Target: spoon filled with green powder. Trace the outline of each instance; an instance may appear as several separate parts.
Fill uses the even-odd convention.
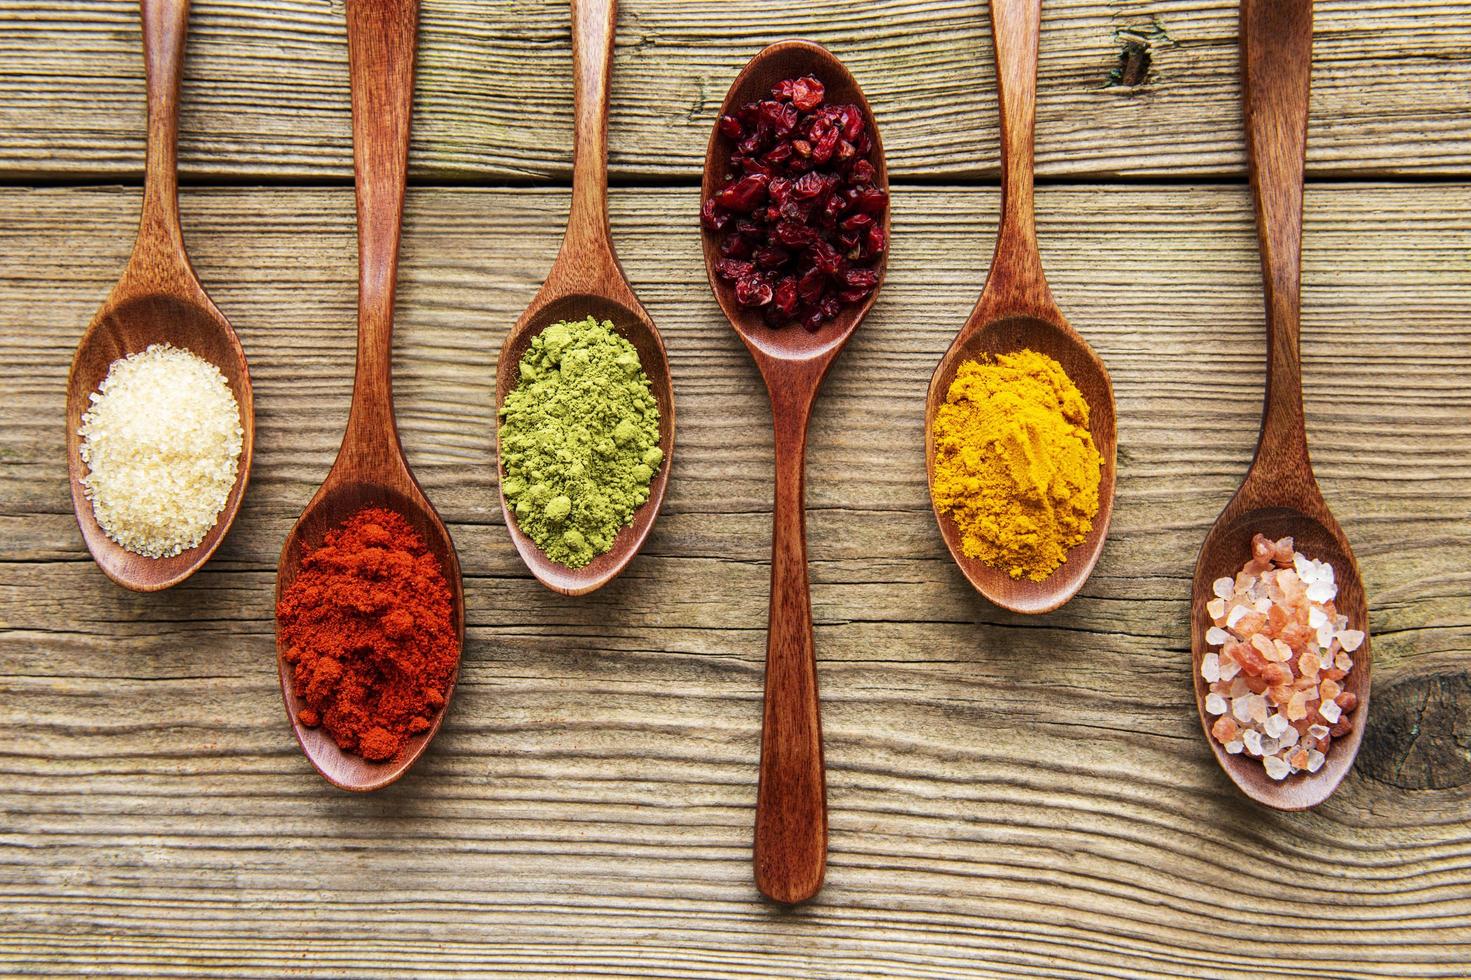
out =
[[[501,465],[501,494],[510,533],[529,568],[549,587],[572,595],[592,590],[613,577],[636,551],[654,516],[657,505],[640,512],[662,486],[666,460],[659,402],[636,347],[617,331],[612,321],[590,316],[580,320],[557,320],[532,336],[519,359],[516,386],[505,394],[499,409],[498,446]]]
[[[659,511],[674,446],[674,403],[667,355],[660,333],[638,299],[617,258],[608,218],[607,129],[617,4],[606,0],[572,0],[573,172],[567,227],[561,248],[540,289],[507,337],[498,359],[496,391],[501,500],[511,538],[528,569],[548,588],[570,596],[589,593],[615,578],[639,551]]]

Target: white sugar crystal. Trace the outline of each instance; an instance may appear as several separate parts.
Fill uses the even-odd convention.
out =
[[[1213,716],[1223,715],[1228,709],[1228,704],[1225,698],[1218,694],[1214,693],[1209,693],[1206,698],[1205,705],[1207,713]]]
[[[1254,756],[1258,756],[1262,755],[1262,741],[1261,734],[1254,729],[1246,729],[1242,734],[1242,739],[1248,753]]]
[[[1280,737],[1286,729],[1290,727],[1288,721],[1284,715],[1278,713],[1270,716],[1264,724],[1264,729],[1267,735],[1274,738]]]
[[[1219,656],[1215,653],[1209,653],[1202,658],[1201,675],[1209,683],[1215,683],[1221,679],[1221,665]]]
[[[1335,701],[1329,700],[1324,700],[1318,709],[1319,714],[1327,721],[1331,724],[1336,724],[1339,720],[1341,716],[1341,709]]]
[[[1327,615],[1320,607],[1312,606],[1309,611],[1308,626],[1315,631],[1320,629],[1327,621]]]
[[[1313,773],[1317,772],[1323,765],[1325,761],[1325,755],[1317,750],[1313,750],[1308,753],[1307,768],[1308,772]]]
[[[1344,630],[1335,635],[1344,650],[1350,652],[1357,650],[1362,643],[1364,638],[1364,632],[1356,630]]]
[[[1274,755],[1269,755],[1264,758],[1264,766],[1267,773],[1273,780],[1282,780],[1289,774],[1290,770],[1288,763],[1279,757]]]
[[[1250,700],[1250,695],[1242,697],[1234,697],[1231,705],[1233,717],[1239,722],[1244,724],[1250,722],[1251,717]]]
[[[1244,748],[1244,743],[1239,739],[1235,739],[1225,744],[1224,748],[1228,754],[1236,755],[1241,753]]]
[[[1246,605],[1238,604],[1232,607],[1227,616],[1226,623],[1228,629],[1234,629],[1241,619],[1247,615],[1252,611],[1250,607]]]
[[[1327,726],[1319,724],[1314,724],[1309,727],[1308,734],[1315,739],[1320,740],[1328,736],[1330,731]]]
[[[1224,629],[1217,626],[1212,626],[1207,632],[1205,638],[1207,644],[1215,646],[1223,645],[1231,638],[1231,634]]]
[[[1283,730],[1279,738],[1279,742],[1283,748],[1290,748],[1296,745],[1300,738],[1299,731],[1290,725]]]
[[[1229,577],[1221,577],[1214,581],[1213,586],[1213,591],[1214,595],[1222,599],[1228,599],[1233,595],[1234,589],[1234,580]]]
[[[1241,669],[1239,664],[1233,659],[1223,659],[1220,664],[1220,679],[1224,681],[1231,681],[1239,675]]]
[[[1323,603],[1334,599],[1337,594],[1337,587],[1332,581],[1319,579],[1307,588],[1306,593],[1308,599],[1313,602]]]

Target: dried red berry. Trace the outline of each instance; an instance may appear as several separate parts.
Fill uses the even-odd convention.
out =
[[[791,253],[787,250],[778,246],[772,245],[760,248],[755,251],[753,256],[757,266],[765,270],[774,270],[782,267],[791,259]]]
[[[714,199],[719,206],[740,213],[748,213],[765,200],[767,185],[770,179],[766,174],[757,172],[748,174],[728,186],[716,194]]]
[[[822,103],[825,96],[825,85],[813,76],[806,76],[791,82],[790,87],[790,95],[792,102],[797,109],[803,112],[809,112],[816,108]]]
[[[737,302],[744,306],[750,307],[763,306],[771,302],[773,298],[773,289],[771,285],[763,280],[753,276],[739,280],[735,287],[735,294]]]
[[[729,259],[723,259],[716,263],[717,276],[728,281],[735,281],[752,276],[756,270],[752,262]]]
[[[703,226],[712,231],[718,231],[725,227],[730,218],[730,213],[719,209],[713,198],[706,201],[702,208],[701,221]]]
[[[774,306],[783,315],[789,317],[796,311],[798,300],[798,291],[797,280],[791,276],[787,276],[778,283],[774,293]]]

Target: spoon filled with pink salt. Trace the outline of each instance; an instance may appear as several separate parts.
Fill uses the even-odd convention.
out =
[[[1353,551],[1316,484],[1308,453],[1302,397],[1299,332],[1303,187],[1312,39],[1312,3],[1277,0],[1244,0],[1240,13],[1244,116],[1266,296],[1268,357],[1265,405],[1256,455],[1241,487],[1222,511],[1203,544],[1194,577],[1192,606],[1192,669],[1202,725],[1219,764],[1242,791],[1255,800],[1280,810],[1299,810],[1317,805],[1331,795],[1353,766],[1367,719],[1371,664],[1366,596]]]

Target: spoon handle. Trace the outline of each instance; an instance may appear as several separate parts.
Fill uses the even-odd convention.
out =
[[[804,489],[805,452],[808,422],[824,367],[819,365],[814,378],[768,378],[775,423],[775,486],[772,566],[761,757],[754,845],[755,879],[760,892],[777,902],[792,903],[807,900],[820,889],[825,872],[827,833],[825,782],[805,536]]]
[[[359,331],[353,402],[348,427],[349,439],[356,433],[366,445],[381,445],[385,434],[395,442],[397,438],[393,408],[391,366],[393,312],[407,176],[419,7],[418,0],[348,0],[346,7],[351,81],[352,122],[359,252]]]
[[[1311,477],[1302,404],[1299,332],[1303,188],[1312,50],[1312,0],[1244,0],[1241,7],[1241,59],[1243,75],[1243,110],[1265,290],[1269,355],[1262,427],[1253,468],[1259,478],[1274,480],[1290,475]]]
[[[617,6],[616,0],[572,0],[572,38],[575,86],[574,109],[575,116],[572,199],[567,229],[562,248],[563,255],[585,256],[597,253],[613,254],[607,212],[607,125]]]
[[[150,257],[173,256],[188,264],[179,220],[177,166],[178,104],[190,5],[189,0],[140,0],[147,92],[147,143],[143,205],[137,247],[148,248]],[[151,246],[165,243],[169,247],[160,250]]]
[[[1056,307],[1044,277],[1035,229],[1033,172],[1036,90],[1041,18],[1041,0],[992,0],[990,7],[1000,110],[1002,213],[992,264],[983,296],[996,314],[1005,311],[1048,313]]]

